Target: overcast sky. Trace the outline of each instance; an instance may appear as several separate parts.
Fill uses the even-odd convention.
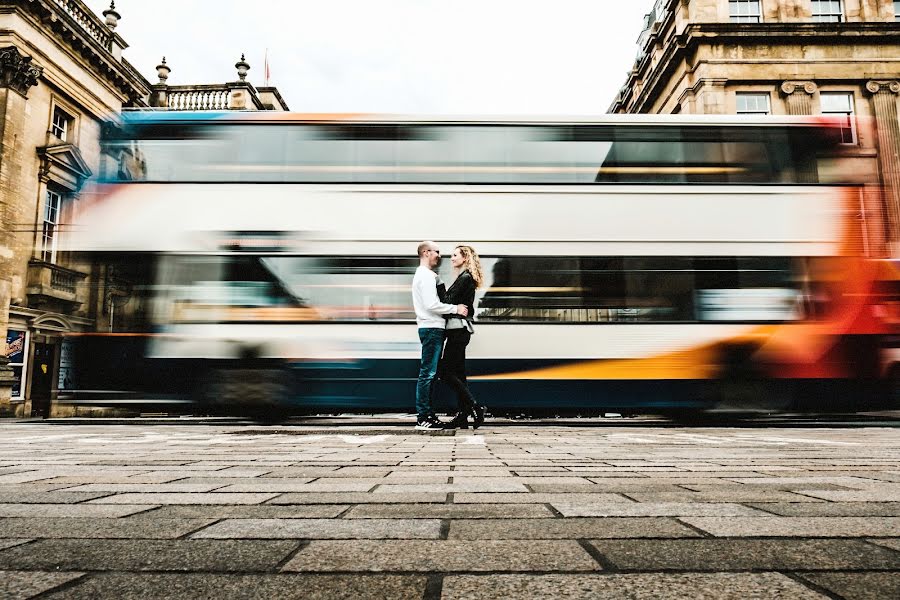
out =
[[[651,10],[654,0],[260,0],[116,0],[116,9],[122,16],[117,31],[130,45],[124,56],[154,84],[157,80],[155,67],[164,54],[171,69],[169,85],[216,83],[237,80],[235,64],[243,51],[251,68],[248,78],[256,86],[264,85],[264,54],[268,47],[271,77],[293,112],[367,112],[421,114],[600,114],[606,112],[634,61],[643,15]],[[85,0],[99,14],[109,6],[109,0]]]

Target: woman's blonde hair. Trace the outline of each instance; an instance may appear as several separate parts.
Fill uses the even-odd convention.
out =
[[[464,245],[460,245],[456,247],[463,258],[463,262],[462,269],[468,270],[474,281],[477,288],[481,287],[484,281],[484,277],[480,259],[475,249],[470,246]]]

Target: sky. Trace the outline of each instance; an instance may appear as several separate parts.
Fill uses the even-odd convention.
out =
[[[651,10],[654,0],[264,0],[248,1],[220,0],[116,0],[116,9],[122,16],[116,31],[130,44],[123,54],[151,83],[157,83],[156,66],[164,55],[171,70],[169,85],[216,83],[238,80],[234,65],[244,52],[251,69],[247,79],[256,86],[264,86],[264,59],[268,48],[271,85],[276,86],[293,112],[361,112],[412,114],[507,115],[511,114],[590,115],[606,113],[633,63],[644,14]],[[84,0],[98,15],[109,6],[109,0]]]

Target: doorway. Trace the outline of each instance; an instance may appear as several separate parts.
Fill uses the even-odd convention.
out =
[[[55,344],[35,343],[34,348],[33,359],[32,359],[30,396],[32,409],[31,416],[35,417],[46,418],[50,417],[52,381],[55,352]]]

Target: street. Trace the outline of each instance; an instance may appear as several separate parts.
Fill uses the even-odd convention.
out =
[[[414,433],[411,422],[338,426],[329,423],[270,426],[247,424],[61,424],[14,422],[0,424],[0,598],[624,598],[900,598],[900,430],[885,423],[859,426],[700,427],[608,422],[598,425],[496,424],[448,435]]]

